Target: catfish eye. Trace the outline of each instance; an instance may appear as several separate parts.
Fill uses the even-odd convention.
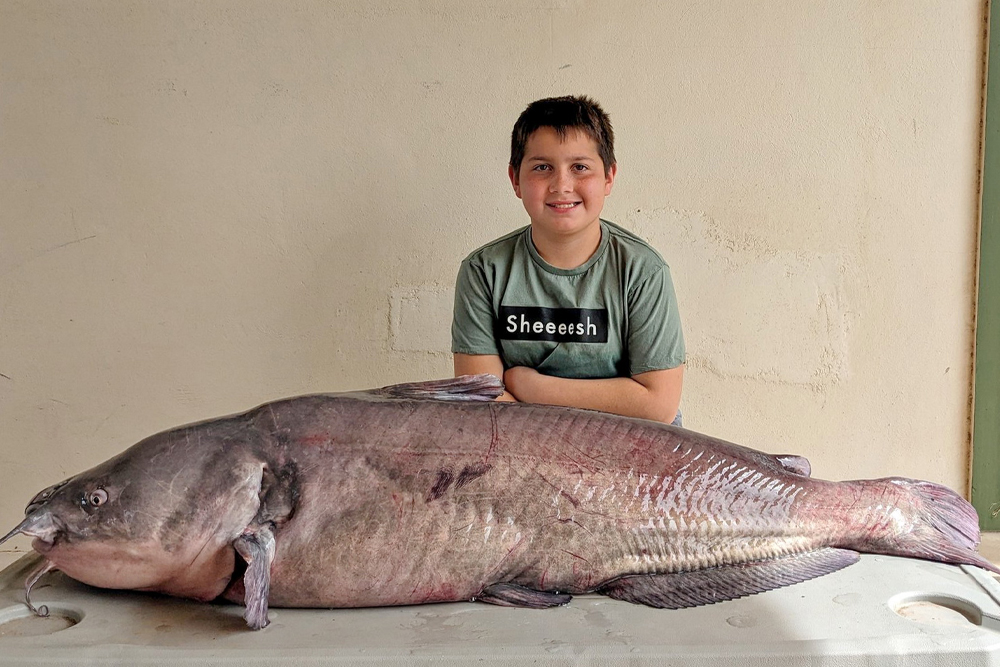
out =
[[[100,488],[90,492],[87,499],[92,506],[97,507],[106,503],[108,499],[108,494],[104,489]]]

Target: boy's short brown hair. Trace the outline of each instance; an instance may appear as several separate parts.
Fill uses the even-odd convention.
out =
[[[595,100],[584,96],[564,96],[538,100],[529,104],[516,121],[512,132],[510,165],[517,173],[522,163],[527,142],[532,133],[541,127],[552,127],[561,139],[565,137],[567,130],[574,129],[582,131],[596,142],[599,154],[603,162],[606,175],[615,163],[613,130],[609,117]]]

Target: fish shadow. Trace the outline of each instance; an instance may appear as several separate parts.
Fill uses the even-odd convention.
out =
[[[243,616],[244,607],[220,599],[207,603],[152,592],[126,591],[98,588],[74,580],[61,573],[53,573],[32,589],[32,601],[35,605],[66,606],[79,609],[82,617],[77,625],[82,629],[103,626],[117,626],[116,631],[126,629],[135,643],[173,644],[169,637],[176,635],[178,644],[193,637],[216,638],[247,634],[248,628]],[[129,627],[121,628],[120,623],[126,623]]]

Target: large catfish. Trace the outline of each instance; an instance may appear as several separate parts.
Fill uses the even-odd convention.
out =
[[[975,510],[954,492],[933,483],[896,478],[835,483],[810,478],[805,458],[767,454],[663,424],[577,409],[493,402],[503,387],[493,376],[471,376],[453,380],[393,386],[367,392],[306,396],[269,403],[245,413],[178,428],[147,438],[107,462],[40,492],[27,506],[25,520],[0,541],[20,532],[34,537],[33,546],[46,560],[26,583],[26,601],[33,582],[52,568],[97,587],[154,591],[206,601],[220,597],[244,604],[250,628],[267,626],[267,607],[359,607],[467,600],[536,608],[566,604],[572,594],[596,593],[655,607],[681,608],[727,600],[803,581],[853,564],[864,551],[997,569],[974,552],[980,535]]]

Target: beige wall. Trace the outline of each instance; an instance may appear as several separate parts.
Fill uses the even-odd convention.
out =
[[[899,474],[937,480],[964,491],[966,482],[984,19],[983,0],[635,2],[528,0],[168,2],[2,0],[0,12],[0,533],[13,526],[35,491],[96,463],[152,432],[297,393],[343,390],[449,375],[450,299],[456,265],[469,250],[527,221],[504,176],[509,127],[528,100],[555,94],[588,93],[602,101],[616,124],[621,172],[604,215],[647,237],[670,262],[679,294],[690,356],[683,407],[689,427],[766,450],[807,454],[818,476],[834,479]]]

